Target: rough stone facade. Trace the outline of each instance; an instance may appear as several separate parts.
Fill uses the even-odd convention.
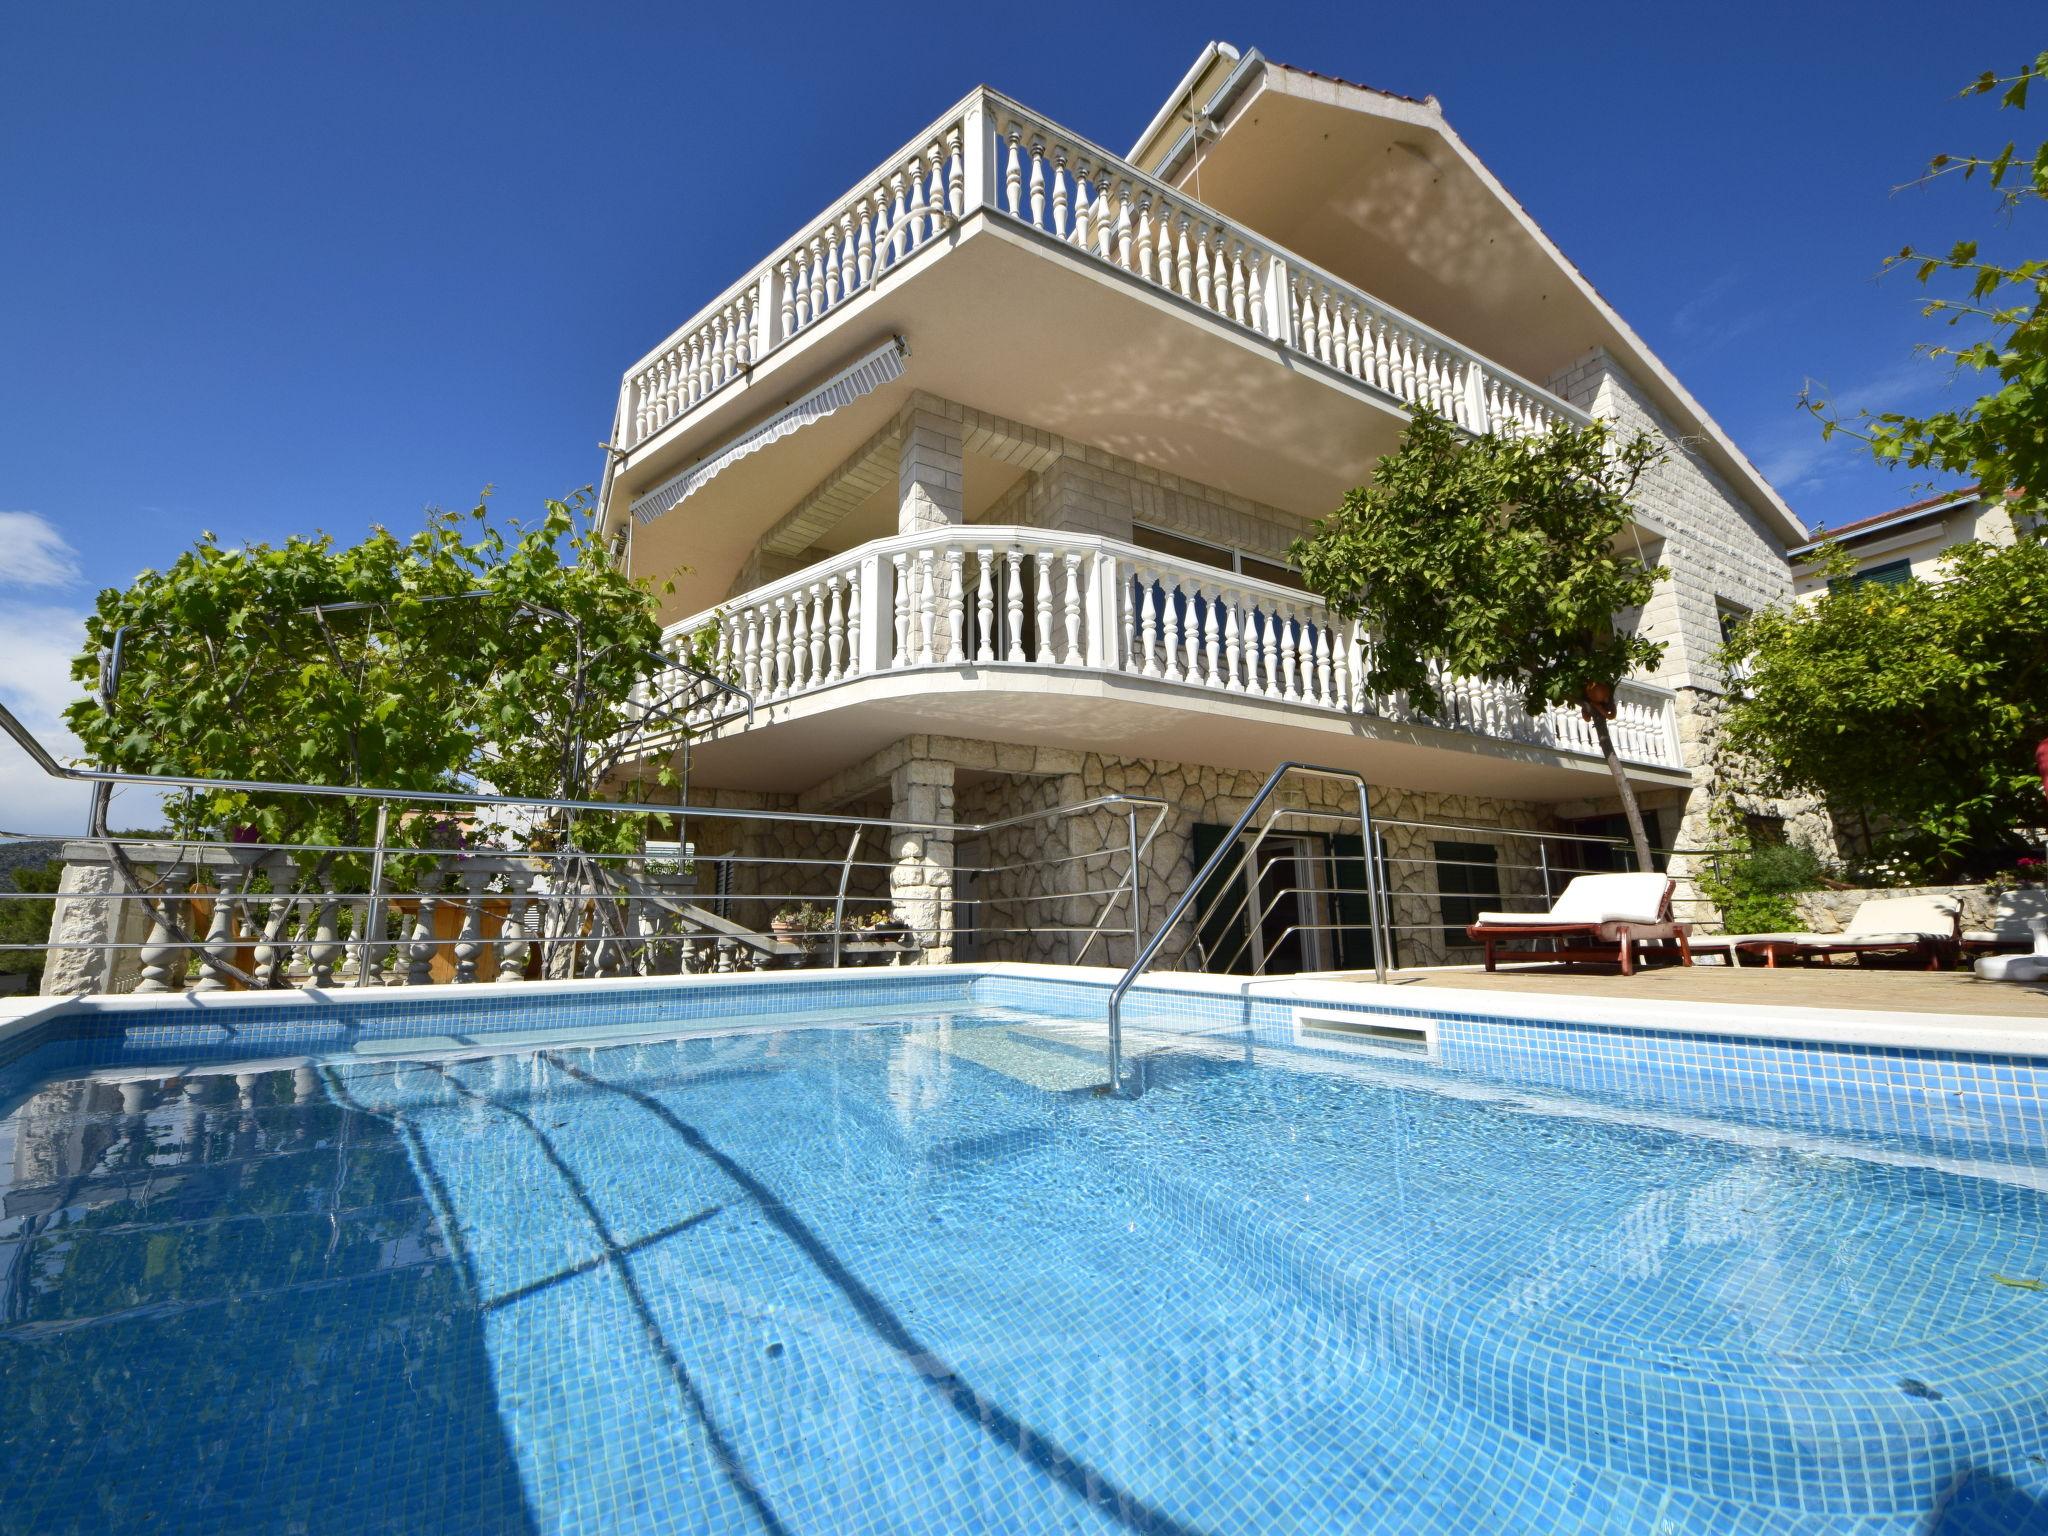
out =
[[[1312,519],[1204,486],[1083,444],[1055,438],[1058,457],[1044,469],[1022,479],[975,521],[1090,534],[1130,541],[1137,523],[1282,562],[1290,544],[1308,530]]]
[[[1794,582],[1781,534],[1711,466],[1605,350],[1598,348],[1552,376],[1548,387],[1565,399],[1627,432],[1645,431],[1664,444],[1665,460],[1645,475],[1636,496],[1647,531],[1644,554],[1670,571],[1635,620],[1639,632],[1666,645],[1665,655],[1650,679],[1676,690],[1681,751],[1694,776],[1695,789],[1682,808],[1675,834],[1676,846],[1688,849],[1712,848],[1716,833],[1709,820],[1715,781],[1715,729],[1728,683],[1717,662],[1723,611],[1746,613],[1791,602]],[[1831,860],[1835,852],[1832,824],[1810,804],[1774,803],[1763,809],[1786,820],[1789,834]],[[1712,917],[1689,880],[1697,861],[1680,856],[1671,866],[1682,882],[1681,894],[1703,919]]]
[[[1128,814],[1112,806],[1072,814],[1073,808],[1115,793],[1159,800],[1167,807],[1155,833],[1150,809],[1137,815],[1143,851],[1139,892],[1144,925],[1155,925],[1196,874],[1194,829],[1200,822],[1224,828],[1245,808],[1263,780],[1257,773],[933,735],[910,736],[797,798],[801,810],[853,809],[879,782],[890,785],[892,815],[925,821],[936,808],[964,826],[1014,823],[939,843],[905,832],[893,838],[889,895],[899,917],[915,926],[938,958],[958,933],[961,958],[1126,965],[1133,956],[1127,876],[1131,830]],[[1373,791],[1402,964],[1439,964],[1472,958],[1471,945],[1448,943],[1436,843],[1446,840],[1492,850],[1502,901],[1527,910],[1541,905],[1546,886],[1554,893],[1570,875],[1570,847],[1540,835],[1557,830],[1556,806],[1392,788]],[[1356,794],[1348,783],[1304,779],[1287,787],[1280,802],[1296,814],[1278,818],[1277,831],[1356,836]],[[1185,925],[1163,951],[1163,964],[1183,963],[1193,934]]]
[[[2048,912],[2048,893],[2035,886],[2003,894],[1981,885],[1964,885],[1881,889],[1821,890],[1800,893],[1793,899],[1803,927],[1815,933],[1840,933],[1858,908],[1867,900],[1918,897],[1951,897],[1962,904],[1961,927],[1965,930],[1992,930],[2001,920],[2011,923],[2017,914]]]

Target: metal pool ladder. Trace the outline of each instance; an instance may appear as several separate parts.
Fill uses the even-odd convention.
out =
[[[1377,982],[1385,984],[1390,936],[1379,878],[1379,862],[1367,781],[1359,773],[1289,760],[1278,764],[1202,865],[1112,989],[1107,1010],[1109,1076],[1107,1091],[1117,1097],[1136,1097],[1136,1084],[1127,1084],[1123,1060],[1121,1012],[1124,996],[1156,958],[1169,936],[1191,908],[1210,879],[1238,849],[1238,841],[1285,781],[1294,777],[1340,780],[1356,787],[1370,928],[1373,940],[1373,966]]]

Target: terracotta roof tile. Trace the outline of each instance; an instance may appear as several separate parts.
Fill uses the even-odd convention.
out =
[[[1935,495],[1916,502],[1864,517],[1834,527],[1814,529],[1815,538],[1839,536],[1875,524],[1916,512],[1959,501],[1975,494],[1979,490],[1975,484]]]
[[[1418,105],[1428,105],[1435,101],[1433,97],[1417,98],[1330,74],[1289,64],[1276,60],[1268,60],[1272,66],[1312,78],[1323,80]]]

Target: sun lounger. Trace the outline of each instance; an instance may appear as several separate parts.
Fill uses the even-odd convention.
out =
[[[1623,975],[1633,974],[1636,944],[1646,940],[1675,941],[1682,964],[1692,964],[1688,944],[1689,926],[1671,920],[1673,881],[1667,876],[1650,874],[1580,875],[1571,880],[1548,913],[1482,912],[1466,929],[1468,936],[1484,945],[1486,971],[1495,971],[1499,944],[1514,939],[1556,939],[1561,946],[1552,952],[1506,951],[1512,957],[1569,963],[1618,963]]]
[[[1862,902],[1840,933],[1776,932],[1710,936],[1693,941],[1703,951],[1725,951],[1738,966],[1743,955],[1760,956],[1771,969],[1783,959],[1811,960],[1845,954],[1859,957],[1891,955],[1915,959],[1932,971],[1952,964],[1957,955],[1960,903],[1953,897],[1877,897]]]
[[[2032,919],[2048,916],[2048,888],[2027,887],[2006,892],[1996,902],[1988,928],[1964,930],[1959,938],[1964,955],[2011,953],[2026,954],[2033,946]]]

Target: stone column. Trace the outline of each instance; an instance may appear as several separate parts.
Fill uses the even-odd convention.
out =
[[[890,900],[895,918],[912,928],[924,947],[926,964],[948,964],[952,958],[954,841],[951,831],[891,830]],[[891,772],[891,816],[898,821],[950,825],[954,822],[955,766],[951,761],[913,757]]]
[[[899,533],[906,533],[957,526],[964,523],[964,435],[961,423],[929,410],[912,410],[905,418],[899,456]]]
[[[149,932],[150,922],[142,902],[117,895],[125,887],[105,848],[87,841],[65,844],[50,934],[51,942],[94,946],[50,951],[40,990],[45,996],[132,991],[140,972],[138,946]]]

